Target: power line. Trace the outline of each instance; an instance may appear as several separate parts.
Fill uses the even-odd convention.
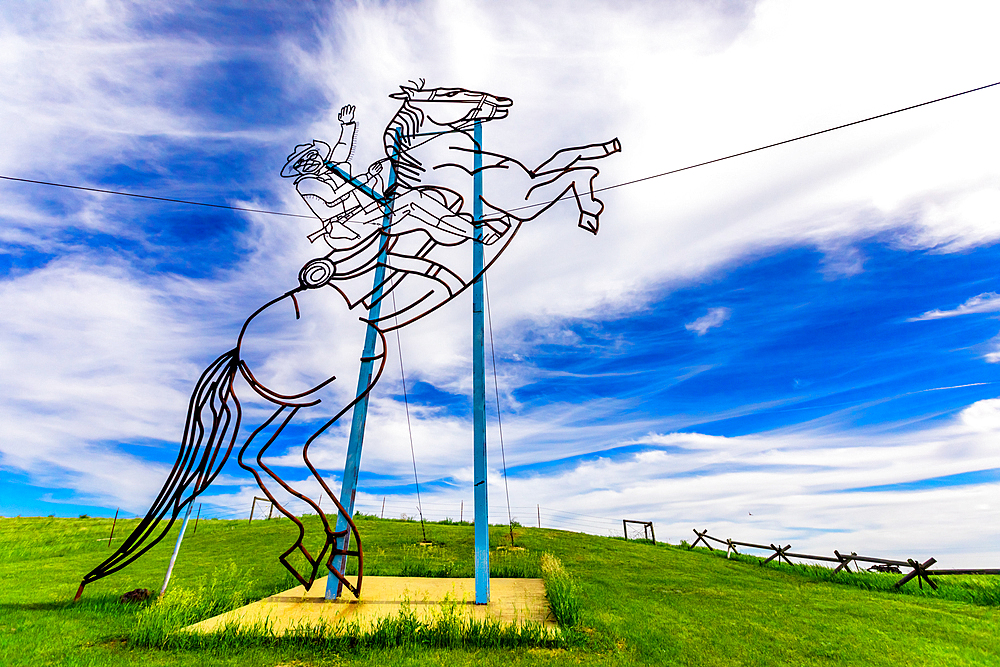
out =
[[[291,217],[314,219],[315,216],[266,210],[209,203],[155,196],[74,185],[58,183],[0,175],[0,179],[65,188],[100,193],[152,200],[233,210]]]
[[[647,176],[600,188],[595,189],[594,193],[606,191],[674,174],[757,152],[798,141],[900,113],[1000,85],[999,81],[993,83],[895,110],[821,130],[766,145],[664,172]],[[520,207],[512,210],[520,210],[547,205],[554,202],[550,201]],[[553,201],[557,201],[567,198],[565,196]]]
[[[678,173],[776,147],[900,113],[987,89],[1000,85],[996,82],[858,120],[747,150],[667,171],[595,189],[595,193],[614,189]],[[167,202],[211,207],[232,210],[290,217],[313,219],[315,216],[200,202],[74,185],[0,175],[0,179],[42,185]],[[555,200],[510,209],[511,211],[527,209],[547,205],[565,198],[561,197]]]

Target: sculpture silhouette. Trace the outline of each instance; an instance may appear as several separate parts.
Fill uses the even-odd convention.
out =
[[[385,333],[412,323],[446,304],[477,280],[482,272],[472,275],[468,249],[479,241],[489,250],[483,272],[506,250],[523,223],[538,217],[562,199],[569,198],[577,205],[579,227],[596,234],[603,205],[592,193],[598,172],[592,162],[621,150],[618,140],[558,150],[535,169],[500,153],[483,151],[474,138],[473,125],[506,118],[511,99],[459,88],[424,88],[423,81],[406,86],[391,96],[402,103],[384,132],[385,157],[372,164],[361,177],[353,177],[350,161],[355,139],[354,106],[345,106],[340,111],[341,134],[334,146],[318,141],[297,146],[282,170],[319,220],[322,227],[308,237],[313,243],[322,239],[331,250],[306,262],[298,275],[298,285],[260,307],[244,323],[234,348],[217,358],[200,376],[190,400],[180,451],[170,474],[144,518],[113,554],[84,576],[75,599],[79,599],[86,585],[128,566],[163,538],[181,513],[219,474],[242,433],[249,431],[239,451],[238,465],[251,472],[264,494],[297,526],[298,537],[278,558],[308,590],[324,565],[357,597],[364,573],[361,540],[351,516],[309,458],[309,447],[375,386],[384,370],[386,354]],[[246,352],[254,322],[266,315],[305,328],[316,315],[313,300],[328,301],[334,294],[343,305],[368,314],[375,302],[392,295],[389,311],[376,319],[359,318],[375,331],[377,346],[372,358],[373,371],[364,387],[350,400],[325,413],[330,417],[301,441],[303,463],[337,509],[332,518],[320,509],[320,503],[293,487],[262,460],[277,439],[295,439],[293,424],[308,425],[324,399],[318,394],[337,379],[331,372],[304,391],[295,392],[260,382]],[[322,518],[323,544],[315,554],[305,548],[305,525],[275,497],[271,483],[310,506]],[[490,194],[482,196],[483,219],[475,222],[462,195],[476,171],[471,167],[475,152],[482,156],[482,170],[489,173]],[[252,429],[244,426],[240,394],[271,405],[270,414]],[[338,555],[358,558],[356,584],[333,564]],[[338,549],[337,543],[349,530],[356,549]],[[344,516],[348,529],[336,532],[337,515]],[[289,559],[297,553],[307,563],[302,569]],[[384,273],[381,283],[372,285],[378,268]],[[482,227],[482,241],[475,240],[477,225]]]

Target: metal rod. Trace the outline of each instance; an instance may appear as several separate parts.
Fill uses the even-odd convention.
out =
[[[369,390],[374,370],[374,355],[378,332],[374,324],[368,324],[357,386],[356,396],[363,396],[354,406],[340,499],[349,516],[353,516],[369,399]],[[380,239],[380,249],[374,274],[373,284],[372,305],[368,312],[368,321],[373,322],[380,319],[382,288],[385,277],[389,235],[385,232]],[[386,192],[391,193],[384,203],[382,229],[389,230],[391,226],[397,174],[394,166],[390,169]],[[344,537],[338,539],[337,548],[343,551],[348,550],[351,535],[347,518],[338,512],[336,532],[344,531]],[[342,582],[332,574],[327,577],[326,600],[337,599],[342,592]],[[347,555],[335,557],[334,564],[339,571],[344,572]],[[395,138],[393,158],[389,165],[394,165],[399,150],[399,136],[398,129]]]
[[[474,230],[472,266],[472,275],[476,278],[473,287],[472,327],[473,331],[473,406],[475,526],[474,530],[475,552],[475,604],[488,604],[490,597],[489,574],[489,545],[485,395],[485,327],[483,281],[482,275],[484,264],[483,240],[482,171],[482,121],[476,120],[474,126],[474,187],[473,206]]]
[[[538,524],[538,528],[541,528],[540,517],[540,505],[536,505]]]
[[[194,525],[192,535],[196,534],[197,524],[198,526],[198,521],[200,517],[200,512],[202,508],[202,504],[199,504],[198,509],[196,516],[196,520]]]
[[[252,506],[249,519],[248,520],[248,526],[252,521],[253,513],[254,511],[257,498],[255,496],[252,503]]]
[[[384,518],[385,501],[386,499],[384,495],[382,505],[380,518]]]
[[[192,505],[189,504],[171,557],[168,566],[160,593],[160,596],[163,596],[167,588],[183,539],[186,527],[191,513]]]
[[[110,536],[109,535],[108,546],[110,548],[112,541],[118,516],[120,508],[116,508],[116,513],[114,518]]]

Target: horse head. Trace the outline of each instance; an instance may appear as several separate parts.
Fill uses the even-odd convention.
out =
[[[476,120],[485,121],[505,118],[512,103],[510,98],[500,97],[489,93],[449,87],[424,88],[422,79],[419,84],[408,86],[400,86],[400,92],[391,94],[390,98],[403,100],[405,105],[414,108],[423,115],[422,119],[439,126],[448,126],[454,128],[466,125]]]

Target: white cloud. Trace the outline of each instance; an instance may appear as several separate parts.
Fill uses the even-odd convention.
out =
[[[995,312],[1000,311],[1000,294],[993,292],[988,292],[976,296],[969,299],[962,304],[955,308],[950,310],[943,310],[935,309],[924,313],[919,316],[911,318],[907,321],[918,321],[939,319],[975,313]]]
[[[289,42],[277,57],[327,91],[329,112],[309,127],[282,129],[302,140],[332,136],[340,104],[356,103],[361,130],[356,160],[366,164],[380,151],[380,131],[396,105],[385,97],[402,81],[424,75],[432,85],[464,85],[514,97],[510,118],[486,127],[488,145],[535,163],[562,146],[621,137],[624,152],[603,162],[599,185],[608,185],[721,156],[992,81],[1000,45],[993,34],[999,8],[988,3],[950,3],[947,11],[900,2],[823,4],[771,1],[738,11],[711,3],[510,3],[440,2],[411,4],[341,4],[327,26],[319,26],[316,50]],[[1000,133],[995,122],[1000,91],[995,89],[754,155],[605,193],[606,210],[598,238],[577,230],[570,207],[560,206],[525,230],[490,276],[494,328],[512,340],[524,328],[558,332],[565,317],[614,316],[640,307],[665,287],[683,285],[751,254],[794,245],[817,246],[832,256],[833,275],[863,271],[850,242],[880,234],[902,247],[952,252],[1000,239],[994,213],[1000,192]],[[256,249],[244,265],[203,280],[175,281],[59,244],[50,228],[77,226],[129,237],[130,221],[115,218],[95,196],[76,213],[56,214],[38,205],[36,192],[5,187],[4,241],[40,246],[67,259],[2,282],[2,324],[3,464],[110,503],[144,503],[149,491],[125,487],[110,477],[156,483],[163,471],[106,443],[146,439],[171,442],[180,431],[188,392],[206,360],[231,346],[242,319],[261,303],[289,288],[303,259],[315,252],[303,238],[307,223],[254,218],[241,242]],[[596,514],[629,512],[679,526],[682,521],[739,520],[746,505],[768,518],[760,539],[793,525],[840,525],[887,547],[889,519],[917,531],[910,509],[889,494],[862,498],[818,494],[846,475],[876,485],[997,463],[968,432],[946,441],[933,431],[912,437],[935,445],[853,443],[809,433],[759,439],[662,436],[691,452],[677,457],[650,452],[633,460],[587,464],[512,487],[523,501]],[[131,29],[127,6],[67,3],[4,19],[0,58],[0,123],[5,129],[0,170],[74,182],[83,168],[143,148],[151,135],[225,136],[170,102],[194,84],[183,74],[219,57],[211,43],[148,38]],[[469,303],[463,299],[402,333],[409,377],[455,393],[468,390]],[[546,415],[521,415],[504,425],[513,442],[541,442],[535,452],[513,450],[512,459],[523,464],[607,448],[617,426],[579,428],[579,423],[615,413],[616,402],[551,406]],[[293,383],[316,358],[338,366],[334,395],[342,400],[353,388],[360,340],[356,315],[330,305],[317,307],[317,336],[289,345]],[[469,476],[468,424],[423,408],[414,412],[418,455],[428,475]],[[407,465],[401,407],[384,397],[373,405],[364,465],[399,475]],[[942,489],[920,499],[946,521],[967,493]],[[738,468],[747,463],[833,467],[834,472],[767,474]],[[336,470],[342,459],[336,433],[316,452],[323,465]],[[731,464],[735,472],[677,480],[676,471]],[[287,211],[302,208],[287,182],[274,179]],[[688,323],[700,336],[723,319]],[[278,357],[263,357],[265,371],[279,377]],[[513,383],[532,380],[532,368],[517,369]],[[867,461],[861,470],[843,466],[855,458]]]
[[[684,325],[686,330],[695,332],[700,336],[705,335],[709,329],[719,327],[731,316],[731,309],[724,307],[717,307],[715,308],[710,308],[706,314]]]

